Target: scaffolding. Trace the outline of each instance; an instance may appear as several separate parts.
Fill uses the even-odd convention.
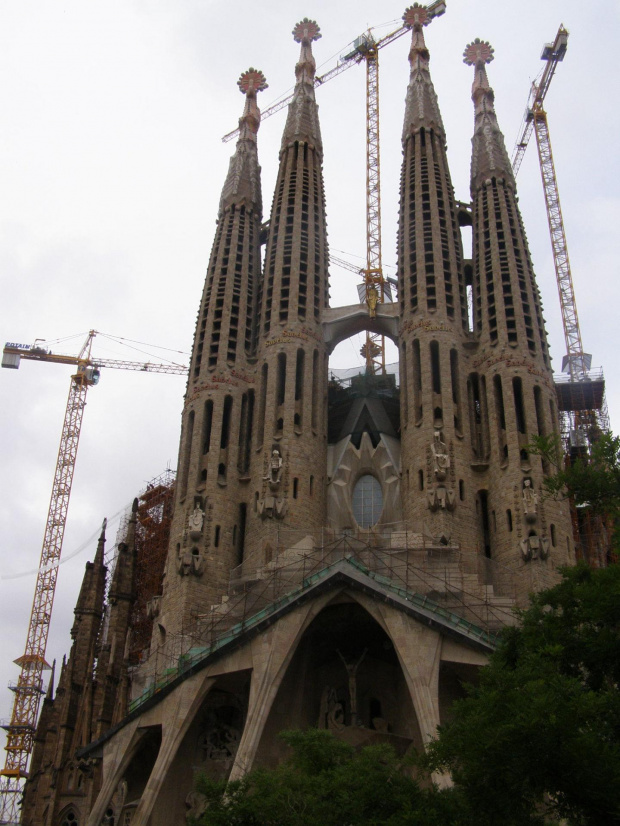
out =
[[[279,613],[326,582],[332,573],[344,573],[366,587],[372,584],[384,597],[400,604],[405,610],[414,609],[423,613],[428,619],[449,627],[492,649],[501,628],[515,622],[514,570],[487,559],[477,548],[465,553],[457,544],[446,544],[411,529],[403,522],[364,531],[340,531],[324,528],[319,536],[304,535],[301,531],[276,527],[271,541],[269,559],[260,553],[247,559],[231,572],[229,590],[220,603],[193,617],[191,622],[177,634],[169,633],[165,643],[151,649],[142,669],[140,683],[134,683],[128,711],[133,712],[185,673],[246,633],[251,633],[274,621]],[[552,586],[552,575],[540,570],[536,582],[529,583],[532,590]]]
[[[138,507],[136,515],[134,597],[130,621],[131,635],[129,649],[129,665],[139,664],[150,646],[153,618],[150,608],[153,599],[161,595],[164,570],[168,547],[176,473],[168,469],[160,475],[151,480],[138,497]],[[105,616],[101,639],[106,639],[109,619],[109,605],[108,594],[117,560],[119,544],[126,541],[131,512],[129,508],[121,518],[112,555],[105,558],[109,573],[107,582]]]

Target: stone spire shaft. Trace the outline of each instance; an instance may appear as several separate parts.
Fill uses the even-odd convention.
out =
[[[312,40],[318,40],[321,36],[319,28],[315,21],[305,18],[293,30],[294,39],[301,44],[300,57],[295,69],[296,83],[293,99],[289,107],[286,123],[282,138],[281,153],[285,150],[288,145],[295,141],[305,141],[322,156],[322,143],[318,115],[318,107],[315,100],[314,85],[316,66],[312,50]]]
[[[474,129],[471,178],[472,192],[489,176],[499,176],[505,178],[514,189],[515,183],[511,164],[505,146],[504,138],[498,124],[494,106],[494,93],[489,83],[485,64],[493,60],[493,48],[487,43],[477,39],[465,49],[464,62],[475,67],[474,81],[472,87],[472,98],[475,109],[475,125]]]
[[[409,59],[411,67],[403,130],[403,155],[398,243],[399,269],[399,292],[402,317],[420,312],[444,318],[461,329],[467,329],[467,307],[460,234],[452,184],[446,156],[445,133],[436,95],[429,72],[429,53],[424,40],[423,27],[430,22],[426,8],[416,4],[405,12],[403,20],[413,30]]]
[[[531,587],[529,564],[547,566],[547,559],[571,547],[570,524],[566,503],[546,500],[539,494],[547,468],[528,449],[533,436],[549,434],[558,428],[556,401],[540,298],[516,196],[515,181],[494,108],[494,96],[485,68],[493,59],[493,48],[478,38],[464,49],[464,62],[475,68],[472,95],[475,111],[475,129],[472,144],[471,188],[472,199],[474,328],[477,344],[475,373],[471,373],[469,383],[482,430],[472,437],[479,484],[477,511],[482,517],[481,534],[485,555],[508,569],[512,566],[521,566],[514,585],[522,597]]]
[[[309,532],[326,523],[324,481],[326,475],[325,404],[327,393],[326,348],[323,339],[322,320],[328,304],[328,254],[320,129],[314,91],[315,62],[312,53],[312,42],[320,38],[319,25],[305,18],[293,30],[294,39],[301,44],[300,58],[295,68],[296,85],[283,134],[278,174],[272,208],[265,257],[257,347],[259,372],[254,443],[257,461],[252,471],[253,506],[248,517],[249,552],[268,555],[267,547],[279,529]]]
[[[471,187],[473,219],[475,329],[481,337],[481,343],[513,347],[522,346],[549,371],[550,365],[540,297],[535,280],[525,233],[516,199],[515,180],[494,109],[494,94],[489,84],[485,65],[493,60],[493,48],[487,43],[476,39],[464,51],[464,62],[474,67],[475,73],[472,94],[475,110],[475,129],[472,144]]]
[[[460,228],[447,157],[445,132],[429,69],[429,52],[425,43],[423,29],[430,21],[428,9],[415,3],[403,15],[404,23],[413,30],[409,59],[411,67],[404,120],[398,240],[399,295],[401,318],[400,352],[402,465],[415,471],[407,473],[403,502],[403,512],[410,525],[427,525],[435,535],[457,539],[465,534],[469,515],[463,506],[456,503],[454,479],[439,469],[429,470],[428,455],[442,452],[462,467],[464,463],[465,403],[466,393],[461,345],[468,330],[467,302]]]
[[[445,138],[445,132],[434,87],[430,75],[429,69],[430,55],[425,42],[423,28],[431,22],[426,8],[415,3],[403,15],[404,25],[412,29],[412,37],[409,55],[410,69],[410,79],[406,99],[406,106],[403,130],[403,145],[409,134],[417,132],[421,128],[432,128]]]
[[[262,217],[262,203],[257,145],[260,116],[256,95],[268,87],[263,73],[253,67],[242,73],[236,85],[245,98],[238,140],[222,191],[215,236],[198,314],[187,394],[183,414],[176,489],[164,588],[153,640],[155,647],[166,643],[167,634],[190,626],[199,607],[216,603],[227,588],[231,569],[237,565],[243,550],[247,480],[251,455],[250,441],[254,407],[254,335],[261,264],[260,240]]]

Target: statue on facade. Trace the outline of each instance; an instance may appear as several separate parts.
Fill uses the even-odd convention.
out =
[[[357,725],[357,672],[369,649],[365,648],[358,660],[353,663],[348,663],[338,649],[338,653],[347,671],[348,677],[350,705],[350,721],[351,725]]]
[[[434,433],[434,439],[431,448],[433,463],[433,471],[436,479],[440,481],[444,480],[450,467],[450,459],[447,447],[442,438],[441,431],[437,430]]]
[[[274,448],[269,462],[267,475],[262,478],[269,483],[270,487],[277,487],[281,481],[283,462],[280,452],[277,448]]]
[[[205,515],[198,501],[197,501],[193,510],[188,519],[188,527],[190,536],[193,540],[199,538],[202,533]]]
[[[538,496],[532,486],[531,479],[527,478],[523,482],[523,506],[525,515],[527,521],[536,521],[537,513]]]

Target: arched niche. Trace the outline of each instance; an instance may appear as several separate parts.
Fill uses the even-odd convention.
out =
[[[120,782],[115,796],[122,808],[120,822],[131,822],[131,818],[141,799],[158,756],[162,740],[162,730],[160,725],[154,725],[144,729],[134,748],[134,753]]]
[[[277,735],[284,729],[330,728],[335,736],[357,746],[380,742],[390,742],[399,754],[404,754],[410,746],[422,747],[420,730],[404,675],[392,642],[387,634],[362,606],[347,594],[341,594],[312,621],[302,636],[271,708],[254,761],[254,765],[275,766],[286,756],[286,747]],[[354,720],[351,705],[351,677],[346,666],[355,672],[356,715]]]
[[[251,673],[248,669],[220,676],[215,682],[207,694],[190,725],[167,772],[149,821],[149,826],[168,826],[173,823],[184,823],[188,814],[199,818],[204,802],[195,790],[195,781],[198,774],[203,773],[215,779],[224,780],[228,778],[246,721]]]

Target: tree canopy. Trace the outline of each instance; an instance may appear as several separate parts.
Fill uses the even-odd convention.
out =
[[[564,817],[569,824],[595,826],[620,824],[620,566],[592,570],[584,565],[565,570],[559,585],[533,596],[531,606],[520,614],[519,626],[506,629],[488,667],[481,670],[479,685],[469,688],[468,696],[453,706],[451,722],[441,728],[438,737],[428,750],[428,767],[449,771],[480,823],[513,825],[555,822]]]
[[[466,826],[470,821],[460,817],[457,795],[453,790],[441,791],[432,788],[422,788],[402,767],[393,749],[387,744],[369,746],[358,750],[334,737],[330,731],[313,729],[305,732],[297,731],[284,732],[281,736],[291,748],[291,757],[273,770],[257,768],[240,781],[225,784],[202,776],[196,786],[210,804],[198,823],[202,826],[354,826],[377,826],[382,823],[391,826]]]
[[[598,515],[620,516],[620,437],[605,432],[589,444],[588,452],[575,458],[567,464],[558,436],[534,437],[530,452],[538,453],[555,471],[544,479],[544,488],[550,495],[570,497],[578,507],[587,505]]]

